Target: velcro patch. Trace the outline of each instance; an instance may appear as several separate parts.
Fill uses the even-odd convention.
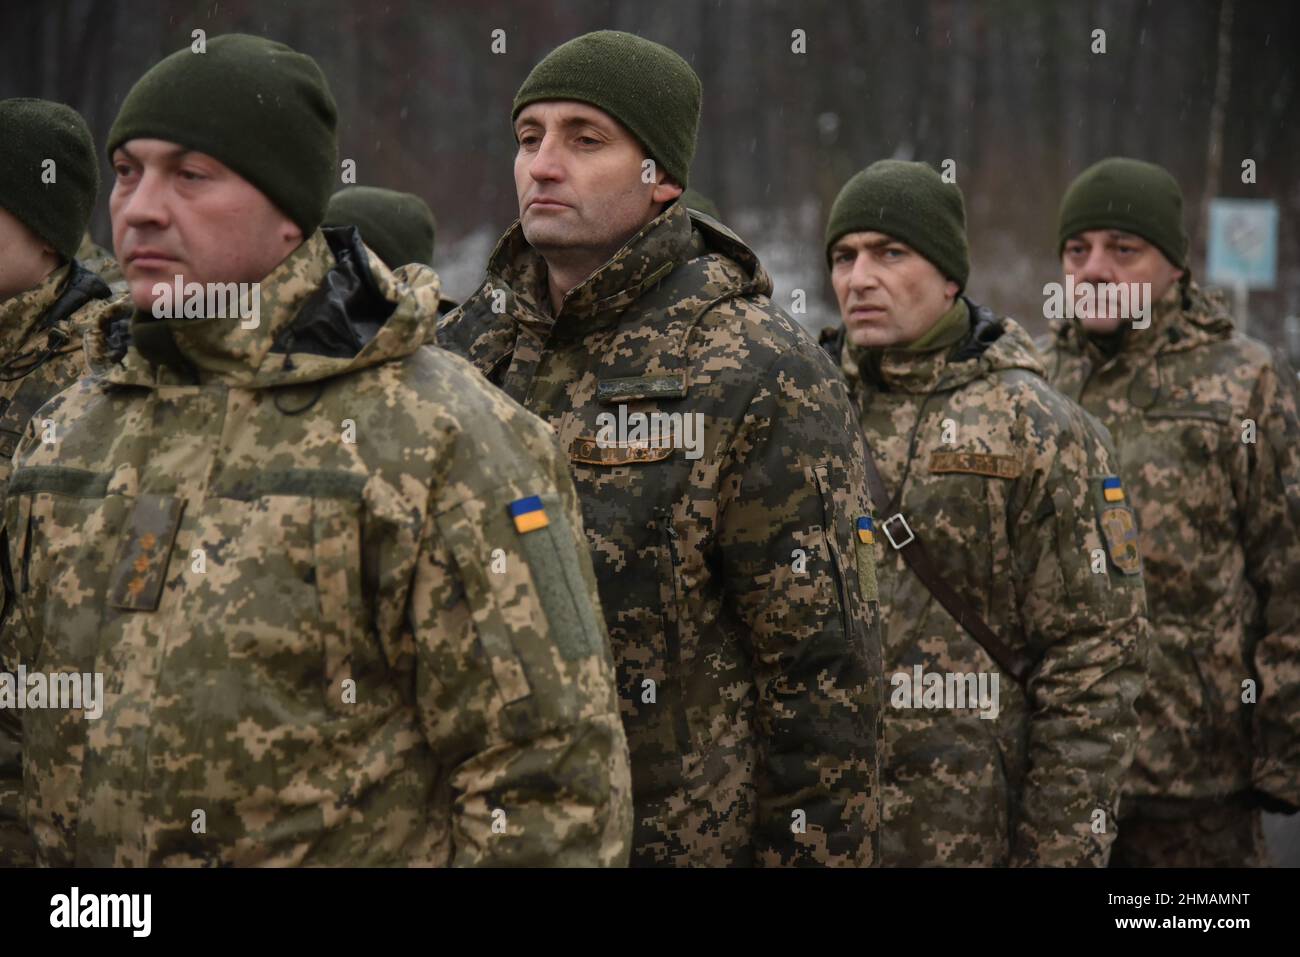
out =
[[[571,443],[569,451],[570,461],[579,463],[608,466],[613,466],[660,461],[669,457],[673,451],[672,436],[664,437],[657,446],[648,442],[633,442],[618,444],[608,444],[603,448],[596,436],[577,436]]]
[[[1118,569],[1125,574],[1136,575],[1141,572],[1141,559],[1137,526],[1133,513],[1127,506],[1117,504],[1106,506],[1100,511],[1099,522],[1111,560]]]
[[[521,534],[538,530],[549,526],[549,520],[539,496],[531,496],[511,502],[508,508],[517,532]]]
[[[684,372],[675,374],[617,378],[599,380],[597,384],[597,400],[603,404],[620,403],[646,399],[684,398],[687,394],[686,379]]]
[[[130,611],[155,611],[158,606],[175,537],[179,528],[185,500],[175,496],[141,495],[133,508],[126,533],[118,549],[110,579],[110,606]]]
[[[936,451],[931,454],[929,470],[932,474],[945,473],[961,473],[974,474],[997,478],[1012,479],[1019,477],[1022,471],[1022,465],[1019,459],[1011,456],[977,452],[952,452]]]

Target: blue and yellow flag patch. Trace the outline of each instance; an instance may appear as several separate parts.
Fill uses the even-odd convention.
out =
[[[1121,502],[1125,500],[1125,495],[1120,478],[1117,476],[1109,476],[1104,479],[1102,485],[1104,498],[1106,502]]]
[[[539,496],[531,496],[514,501],[508,506],[509,512],[514,521],[516,529],[520,534],[534,531],[549,526],[549,521]]]
[[[865,544],[874,544],[874,524],[873,519],[869,516],[862,516],[857,519],[857,533],[859,540]]]

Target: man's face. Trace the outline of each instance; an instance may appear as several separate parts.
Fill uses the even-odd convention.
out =
[[[112,154],[116,180],[109,199],[114,246],[136,307],[148,312],[155,298],[152,289],[156,282],[172,284],[179,273],[185,283],[261,282],[303,240],[301,229],[281,212],[261,191],[215,158],[160,139],[130,139]]]
[[[1093,286],[1093,294],[1075,308],[1085,331],[1103,334],[1113,333],[1123,323],[1133,319],[1110,309],[1114,297],[1098,294],[1097,284],[1150,283],[1150,303],[1158,302],[1184,272],[1172,265],[1157,247],[1136,235],[1113,229],[1086,230],[1069,238],[1062,251],[1062,264],[1065,275],[1073,278],[1076,298],[1086,286]]]
[[[6,210],[0,207],[0,301],[7,300],[39,285],[61,260],[52,247],[31,231],[29,227]]]
[[[613,252],[661,211],[662,205],[681,195],[681,188],[667,179],[663,169],[656,169],[652,182],[642,182],[642,164],[647,157],[640,142],[614,118],[596,107],[573,101],[547,101],[529,105],[519,115],[514,126],[518,145],[514,171],[522,230],[529,244],[542,253]]]
[[[879,348],[908,344],[923,336],[950,307],[959,291],[957,283],[947,279],[931,262],[904,243],[880,232],[871,231],[846,234],[831,249],[831,277],[849,341],[860,347]]]

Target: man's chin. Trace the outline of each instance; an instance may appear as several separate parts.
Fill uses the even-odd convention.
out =
[[[1115,333],[1127,321],[1119,317],[1103,316],[1080,316],[1079,320],[1085,332],[1096,335],[1109,335]]]
[[[877,349],[887,348],[898,344],[900,340],[895,331],[890,329],[878,326],[864,325],[848,326],[846,335],[849,342],[860,348]]]

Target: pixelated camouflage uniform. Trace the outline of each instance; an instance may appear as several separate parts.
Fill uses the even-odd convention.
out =
[[[855,536],[855,520],[868,514],[861,445],[844,385],[815,343],[769,300],[771,282],[751,251],[726,229],[693,220],[674,203],[564,299],[557,316],[552,317],[544,261],[527,243],[517,222],[497,244],[482,288],[439,325],[439,343],[471,359],[496,384],[552,425],[573,469],[618,671],[620,702],[632,755],[635,822],[634,865],[873,864],[879,815],[876,764],[880,685],[879,627],[872,558]],[[664,440],[601,444],[600,413],[618,414],[641,412],[702,414],[703,443],[694,461]]]
[[[85,379],[40,410],[57,428],[57,442],[43,444],[32,427],[20,447],[5,506],[10,560],[30,638],[6,629],[0,649],[6,669],[103,673],[106,703],[97,721],[69,709],[0,712],[21,721],[22,777],[7,767],[0,804],[7,828],[28,824],[43,863],[54,865],[344,865],[624,865],[631,833],[630,779],[610,659],[572,485],[549,431],[453,355],[419,346],[435,313],[418,307],[404,277],[369,259],[349,231],[313,234],[262,282],[260,326],[244,330],[238,318],[170,321],[174,358],[155,366],[138,350],[140,331],[127,304],[106,308],[85,343],[94,378]],[[521,534],[507,512],[511,502],[538,495],[550,525]]]
[[[881,773],[884,802],[882,861],[883,865],[1069,866],[1104,865],[1114,837],[1117,799],[1137,738],[1134,700],[1142,688],[1146,636],[1141,572],[1132,545],[1108,540],[1100,524],[1103,480],[1115,471],[1105,432],[1077,406],[1048,388],[1031,342],[1019,324],[969,304],[952,312],[952,344],[932,350],[842,348],[843,329],[822,338],[840,358],[886,489],[901,504],[878,503],[882,523],[898,510],[922,541],[941,576],[1030,667],[1027,690],[1006,673],[999,673],[999,714],[983,719],[974,705],[961,710],[909,708],[891,679],[903,673],[910,688],[916,665],[926,673],[990,673],[1002,671],[980,644],[941,606],[880,529],[875,536],[885,621],[886,697]],[[896,521],[887,530],[901,543],[907,534]]]
[[[1235,807],[1239,815],[1258,816],[1260,804],[1291,812],[1300,806],[1300,439],[1293,372],[1268,347],[1235,331],[1223,303],[1187,281],[1154,305],[1150,328],[1128,330],[1117,355],[1108,358],[1083,332],[1078,320],[1058,320],[1043,346],[1051,381],[1107,424],[1116,444],[1139,522],[1152,629],[1148,691],[1138,703],[1142,735],[1126,789],[1125,812],[1147,819],[1184,820],[1187,842],[1203,842],[1205,814]],[[1228,828],[1244,839],[1218,861],[1221,867],[1258,859],[1258,823]],[[1122,822],[1120,844],[1141,836]],[[1247,680],[1254,683],[1256,704],[1243,703]],[[1247,442],[1247,419],[1254,423],[1255,442]]]
[[[89,232],[86,232],[75,258],[89,271],[99,276],[110,288],[114,294],[127,292],[128,285],[121,268],[111,252],[95,243]]]
[[[12,456],[32,414],[56,394],[86,373],[82,349],[82,324],[89,312],[88,305],[108,295],[108,286],[72,262],[57,269],[33,289],[0,303],[0,498],[4,493],[12,467]],[[25,835],[10,835],[0,830],[0,858],[29,863],[32,851]],[[17,743],[0,734],[0,765],[18,760]],[[0,575],[0,608],[8,601],[8,584]]]

